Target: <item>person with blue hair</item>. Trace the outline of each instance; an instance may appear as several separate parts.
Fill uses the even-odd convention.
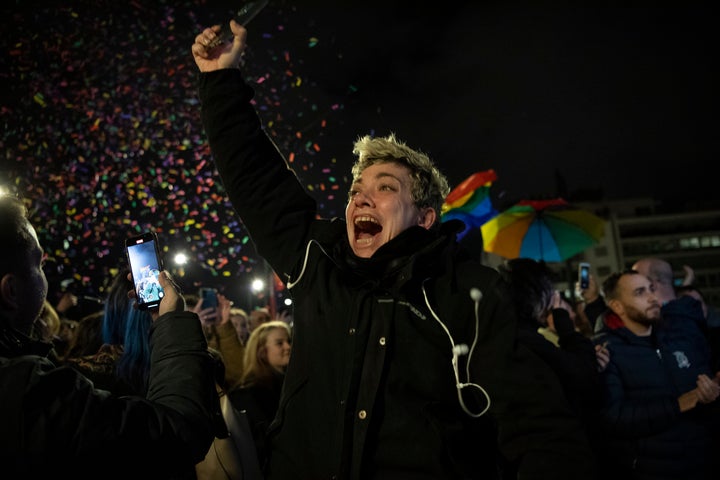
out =
[[[95,386],[92,381],[74,369],[53,363],[53,344],[32,338],[31,333],[46,300],[48,285],[44,270],[45,255],[36,231],[28,217],[28,208],[20,199],[0,194],[0,358],[0,461],[3,466],[3,478],[40,478],[61,477],[84,478],[131,478],[139,476],[150,478],[177,478],[204,458],[218,429],[219,404],[215,383],[215,366],[196,313],[185,311],[185,301],[168,272],[162,271],[159,280],[166,293],[158,307],[150,311],[152,325],[148,334],[151,354],[146,396],[121,396]]]
[[[133,284],[128,278],[128,269],[121,269],[111,283],[103,309],[102,330],[103,344],[96,353],[76,358],[67,358],[66,363],[81,372],[93,381],[97,387],[109,390],[117,394],[126,394],[145,395],[147,391],[151,353],[148,335],[152,324],[152,317],[148,311],[134,308],[134,300],[128,298],[127,292],[133,289]]]

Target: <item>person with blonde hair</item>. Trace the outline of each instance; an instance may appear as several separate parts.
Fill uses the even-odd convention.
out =
[[[516,340],[516,320],[506,282],[476,254],[458,243],[458,233],[466,228],[460,220],[441,221],[442,204],[450,191],[449,182],[426,153],[411,148],[392,132],[382,136],[360,135],[353,144],[354,163],[349,174],[344,218],[324,218],[315,200],[278,148],[255,110],[254,90],[241,66],[248,30],[232,20],[232,41],[217,43],[220,25],[202,30],[191,49],[197,67],[202,122],[217,172],[237,215],[251,235],[259,253],[292,294],[293,352],[286,372],[277,413],[267,433],[268,460],[263,471],[268,480],[333,478],[354,479],[401,478],[496,478],[500,460],[516,465],[519,479],[593,479],[593,455],[584,429],[564,398],[560,382],[548,366]]]
[[[249,336],[249,320],[247,312],[243,309],[238,307],[231,307],[229,314],[229,318],[235,329],[239,341],[244,345],[247,343]]]
[[[60,341],[58,335],[60,331],[61,321],[60,316],[55,307],[46,299],[44,302],[40,315],[33,326],[33,332],[37,337],[38,339],[53,343]]]
[[[244,357],[244,373],[240,386],[230,391],[228,395],[231,402],[237,410],[245,411],[253,434],[260,463],[264,462],[266,455],[266,432],[277,411],[286,369],[289,362],[291,350],[291,328],[282,320],[271,320],[257,326],[251,333],[247,342]]]

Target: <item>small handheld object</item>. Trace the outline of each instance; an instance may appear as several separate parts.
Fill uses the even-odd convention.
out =
[[[257,0],[248,2],[238,11],[234,17],[235,21],[241,25],[245,26],[268,4],[268,0]],[[208,45],[211,49],[230,40],[233,36],[228,20],[221,25],[221,29],[215,40]]]
[[[164,291],[159,282],[159,275],[162,268],[162,260],[159,252],[157,236],[152,232],[147,232],[140,235],[128,238],[125,243],[126,255],[131,272],[136,295],[137,307],[144,310],[157,307],[164,296]]]
[[[587,289],[589,286],[590,264],[586,262],[580,262],[578,268],[578,279],[580,288],[583,290]]]
[[[218,303],[217,290],[213,288],[200,288],[200,295],[202,299],[202,309],[211,308],[218,308]]]

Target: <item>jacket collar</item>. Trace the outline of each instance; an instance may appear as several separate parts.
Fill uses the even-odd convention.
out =
[[[15,329],[3,325],[0,329],[0,355],[11,358],[24,355],[37,355],[45,357],[49,355],[54,346],[50,343],[34,339]]]
[[[463,223],[455,220],[440,225],[438,229],[428,230],[419,226],[414,226],[407,229],[378,249],[372,257],[367,259],[358,257],[352,252],[347,241],[342,242],[342,248],[335,253],[339,263],[354,273],[372,282],[376,282],[393,289],[399,288],[409,280],[413,278],[422,279],[443,266],[445,256],[442,252],[455,242],[457,232],[462,229]]]

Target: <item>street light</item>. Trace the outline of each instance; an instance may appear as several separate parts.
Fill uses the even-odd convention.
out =
[[[262,292],[265,288],[265,282],[263,279],[259,278],[254,278],[251,284],[251,288],[252,292],[256,294]]]
[[[174,257],[174,263],[178,265],[182,266],[188,263],[189,259],[187,255],[185,253],[181,252],[177,253]]]
[[[189,261],[188,257],[184,252],[180,252],[175,254],[173,258],[173,262],[177,267],[177,273],[179,277],[184,277],[185,274],[184,267]]]

